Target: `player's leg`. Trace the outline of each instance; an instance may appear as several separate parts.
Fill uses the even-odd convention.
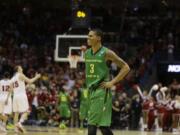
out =
[[[23,126],[22,123],[27,119],[28,113],[29,112],[25,112],[21,114],[20,119],[16,125],[16,126],[20,132],[24,133],[26,131]]]
[[[147,130],[148,117],[148,110],[143,110],[143,129],[146,130]]]
[[[71,115],[70,109],[68,105],[60,105],[60,109],[59,107],[60,111],[60,113],[61,119],[59,127],[63,129],[70,125],[70,121]]]
[[[14,119],[13,117],[14,124],[15,126],[18,122],[19,114],[18,112],[14,112]]]
[[[65,118],[66,120],[65,115],[65,109],[63,105],[61,103],[59,106],[59,112],[61,117],[60,121],[59,128],[64,129],[65,127],[65,123],[64,125],[65,121]]]
[[[19,115],[18,110],[19,110],[18,105],[18,98],[14,96],[13,99],[13,109],[14,115],[13,120],[15,126],[18,122]]]
[[[0,130],[4,132],[6,132],[6,123],[8,118],[7,117],[7,116],[1,113],[0,114],[0,121],[1,119],[0,124]]]
[[[107,90],[106,89],[105,95],[102,96],[104,96],[102,102],[103,100],[102,104],[100,101],[99,106],[100,110],[98,111],[100,112],[99,117],[98,124],[101,128],[101,126],[104,127],[110,127],[111,123],[112,113],[112,96],[111,91]],[[105,128],[105,131],[106,129],[108,133],[109,132],[108,129]],[[105,91],[104,89],[103,91]]]
[[[3,112],[4,116],[3,125],[4,129],[6,129],[7,122],[9,117],[12,113],[12,101],[11,97],[9,97],[8,102],[4,107],[4,111]]]
[[[70,126],[73,127],[75,126],[75,111],[73,110],[71,110],[71,115],[70,122]]]
[[[89,104],[88,106],[88,101],[85,103],[81,103],[80,108],[79,114],[80,124],[80,128],[84,128],[84,124],[86,121],[88,117],[88,113],[89,107],[88,109]]]
[[[2,117],[1,130],[5,132],[7,131],[6,128],[6,124],[8,119],[7,115],[4,114],[0,116],[2,116]]]
[[[159,128],[156,130],[161,131],[162,131],[163,125],[163,119],[164,113],[159,113],[157,117],[158,118],[158,122]]]
[[[13,97],[13,114],[14,112],[13,116],[14,114],[13,118],[13,122],[15,127],[14,130],[15,132],[19,132],[19,131],[16,125],[17,125],[19,118],[19,114],[18,110],[19,112],[18,103],[18,97],[14,96]]]
[[[17,102],[18,109],[17,112],[21,113],[21,115],[19,121],[17,122],[19,114],[17,117],[16,120],[16,125],[15,125],[19,130],[21,132],[25,132],[25,130],[23,126],[22,125],[23,122],[27,119],[29,106],[28,102],[27,95],[22,95],[18,97]],[[14,114],[17,115],[17,113]]]
[[[178,117],[177,128],[179,129],[180,127],[180,114],[179,112]],[[178,131],[179,131],[179,130],[178,130]]]
[[[177,132],[178,130],[178,125],[179,117],[177,113],[174,113],[172,117],[174,118],[172,118],[173,124],[172,123],[173,131],[173,132]]]
[[[96,135],[97,131],[97,127],[93,125],[88,125],[88,135]]]
[[[71,111],[69,107],[68,105],[65,111],[65,125],[68,126],[70,125]]]
[[[22,112],[19,122],[22,123],[26,120],[27,120],[28,115],[29,113],[28,112],[24,112],[23,114]]]
[[[103,127],[99,127],[103,135],[113,135],[113,133],[110,128],[111,127],[105,127],[101,126]]]
[[[0,122],[0,131],[6,132],[7,130],[6,131],[6,126],[7,116],[5,115],[0,114],[0,120],[2,120],[2,122]]]
[[[104,125],[106,126],[101,126],[100,125],[100,129],[103,135],[113,135],[113,133],[110,128],[111,118],[112,112],[111,111],[113,110],[109,109],[113,107],[112,106],[110,103],[108,103],[110,100],[111,99],[108,99],[109,101],[107,101],[107,106],[106,104],[105,107],[106,109],[105,110],[107,111],[103,112],[102,118],[100,124],[101,125],[101,124]]]
[[[13,121],[14,114],[12,112],[9,116],[8,114],[7,126],[5,127],[9,130],[13,130],[15,127]]]
[[[2,114],[0,114],[0,120],[5,121],[7,118],[7,116]]]
[[[3,102],[5,101],[0,101],[0,119],[1,121],[5,121],[7,119],[5,115],[4,114],[4,108],[5,106]]]
[[[83,128],[85,126],[83,124],[84,120],[82,116],[80,114],[80,120],[79,118],[80,122],[80,128]]]
[[[6,132],[6,123],[8,118],[6,114],[6,105],[4,104],[5,102],[5,100],[2,100],[0,104],[0,118],[1,122],[0,125],[0,130],[4,132]]]
[[[163,121],[164,113],[165,111],[163,106],[159,106],[157,110],[157,124],[156,122],[157,126],[157,130],[156,128],[157,131],[162,131],[163,125]]]
[[[97,122],[98,124],[99,119],[99,115],[98,114],[102,109],[100,109],[99,104],[101,102],[103,102],[101,99],[100,102],[98,102],[99,100],[98,100],[99,98],[96,93],[97,91],[95,90],[93,91],[91,91],[89,95],[89,108],[88,123],[88,135],[96,135],[97,131],[97,126],[95,126]],[[98,112],[98,113],[94,113],[97,112]]]
[[[19,132],[19,130],[17,126],[19,117],[19,113],[18,112],[14,112],[14,117],[13,118],[15,129],[14,128],[15,132]]]
[[[79,127],[79,108],[75,113],[75,127]]]

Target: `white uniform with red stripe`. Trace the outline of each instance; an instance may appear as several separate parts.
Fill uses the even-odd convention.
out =
[[[5,105],[5,102],[9,93],[10,90],[11,80],[7,79],[3,79],[5,80],[1,80],[0,83],[0,113],[3,114],[11,114],[12,112],[12,102],[11,95],[9,96],[7,105]]]
[[[28,100],[25,88],[25,82],[22,80],[21,80],[19,76],[20,76],[20,73],[16,73],[12,79],[13,85],[13,94],[14,92],[13,101],[13,112],[18,112],[22,113],[23,112],[27,112],[29,108]]]

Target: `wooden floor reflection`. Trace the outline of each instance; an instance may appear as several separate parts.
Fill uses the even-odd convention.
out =
[[[33,127],[26,127],[27,132],[23,134],[28,135],[87,135],[87,131],[86,129],[82,130],[75,128],[61,129],[49,127],[37,127],[31,126]],[[136,131],[131,131],[117,130],[113,130],[114,135],[172,135],[172,133],[158,132],[152,132]],[[2,133],[0,130],[0,135],[14,135],[18,133],[16,133],[12,130],[11,130],[6,133]],[[98,131],[97,135],[101,135],[100,131]],[[180,133],[177,133],[177,135],[180,135]]]

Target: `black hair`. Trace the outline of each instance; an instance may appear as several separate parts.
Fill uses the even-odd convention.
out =
[[[10,73],[9,72],[5,72],[4,74],[4,78],[10,78]]]
[[[101,29],[97,28],[93,29],[90,30],[96,33],[95,34],[100,37],[101,37],[102,40],[103,36],[103,33]]]

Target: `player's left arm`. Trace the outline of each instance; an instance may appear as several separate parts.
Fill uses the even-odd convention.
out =
[[[116,53],[111,50],[107,50],[105,57],[106,60],[109,60],[115,63],[120,69],[119,73],[110,81],[108,82],[104,82],[100,85],[105,88],[110,88],[118,82],[122,80],[123,80],[123,78],[127,75],[130,70],[130,68],[127,63],[118,56],[117,55]]]
[[[29,78],[22,73],[22,75],[21,73],[19,77],[22,81],[23,80],[28,83],[29,83],[29,84],[34,82],[40,78],[41,76],[41,74],[37,73],[36,73],[35,77],[31,78]]]

